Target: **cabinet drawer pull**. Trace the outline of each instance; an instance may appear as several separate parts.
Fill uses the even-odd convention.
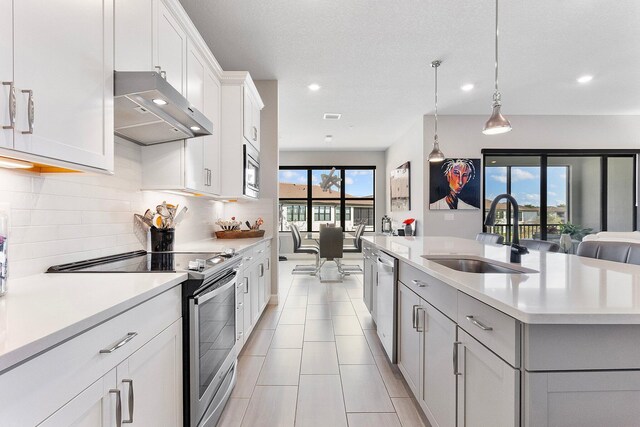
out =
[[[133,380],[131,379],[125,379],[121,382],[128,384],[129,385],[128,402],[129,419],[127,420],[123,420],[122,423],[125,424],[132,424],[134,419],[133,417],[134,411],[134,403],[135,399],[134,395]]]
[[[242,307],[243,306],[243,302],[239,302],[238,305],[238,309]]]
[[[416,310],[421,306],[419,305],[413,305],[412,316],[412,326],[417,332],[416,314]]]
[[[475,319],[474,316],[469,315],[465,317],[467,318],[466,319],[479,328],[484,331],[492,331],[493,329],[494,328],[490,327]]]
[[[260,276],[258,277],[264,277],[265,269],[265,268],[264,264],[260,264]]]
[[[35,103],[32,90],[23,90],[20,92],[28,94],[27,110],[28,120],[28,131],[22,131],[22,134],[33,134],[34,129],[35,113]]]
[[[421,280],[413,279],[412,282],[413,284],[418,286],[419,287],[425,287],[429,285],[425,282]]]
[[[243,335],[243,332],[239,332],[237,337],[237,341],[241,339]]]
[[[116,409],[115,407],[116,415],[116,425],[117,427],[121,427],[122,425],[122,413],[121,398],[121,394],[120,390],[116,389],[110,389],[109,392],[111,394],[115,394],[116,396]]]
[[[100,350],[100,353],[104,354],[108,354],[112,353],[129,342],[130,341],[136,336],[139,334],[136,332],[129,332],[124,338],[119,341],[115,343],[109,348]]]
[[[453,374],[456,376],[462,375],[458,370],[458,345],[462,343],[457,341],[453,343]]]
[[[246,260],[247,262],[252,260],[254,258],[252,257],[248,257],[244,258],[245,262]]]
[[[244,293],[247,294],[249,291],[249,279],[248,277],[244,277],[244,281],[245,287]]]
[[[3,85],[8,85],[9,87],[8,103],[9,107],[9,125],[4,125],[2,129],[14,129],[16,117],[16,94],[15,87],[13,82],[2,82]]]
[[[257,128],[254,126],[252,127],[253,131],[253,140],[257,142],[258,136]]]

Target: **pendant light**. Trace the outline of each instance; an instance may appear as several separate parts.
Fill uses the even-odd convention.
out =
[[[504,133],[511,131],[512,129],[510,122],[501,113],[501,95],[498,88],[498,37],[499,33],[498,28],[498,0],[495,3],[496,6],[495,19],[495,91],[493,97],[493,110],[491,116],[485,124],[483,131],[484,135],[492,135]]]
[[[444,161],[444,156],[443,152],[439,149],[438,134],[438,108],[437,104],[438,98],[438,91],[437,74],[438,68],[441,64],[441,61],[435,59],[431,64],[435,71],[435,112],[434,139],[433,148],[431,152],[428,157],[428,161],[436,163]]]

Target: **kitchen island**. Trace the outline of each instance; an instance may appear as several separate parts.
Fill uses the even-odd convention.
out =
[[[420,405],[433,425],[552,426],[640,426],[640,266],[623,264],[562,254],[533,252],[523,256],[521,265],[509,264],[509,247],[483,244],[470,240],[446,237],[404,237],[373,236],[364,238],[365,259],[382,251],[398,259],[396,290],[395,307],[397,363]],[[487,262],[499,267],[517,270],[513,274],[462,272],[441,264],[452,257]],[[365,268],[365,301],[369,282]]]

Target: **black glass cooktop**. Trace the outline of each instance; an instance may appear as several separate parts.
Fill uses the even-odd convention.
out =
[[[143,273],[150,272],[174,272],[189,271],[189,261],[203,260],[195,271],[200,271],[214,267],[226,261],[231,255],[216,253],[186,252],[156,252],[136,251],[116,255],[59,265],[50,267],[47,271],[53,273],[90,272],[115,272],[132,273],[139,272]]]

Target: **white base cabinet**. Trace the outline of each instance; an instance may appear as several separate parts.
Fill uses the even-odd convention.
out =
[[[0,425],[4,427],[43,426],[114,426],[118,415],[128,421],[132,412],[136,426],[180,426],[182,422],[182,360],[181,291],[179,285],[95,327],[0,375]],[[119,396],[121,415],[116,404]],[[129,406],[130,398],[134,407]],[[115,349],[117,343],[123,344]]]
[[[267,241],[258,244],[241,252],[243,262],[238,277],[237,288],[238,304],[236,317],[238,332],[236,348],[239,353],[242,347],[248,340],[256,325],[269,302],[271,295],[271,241]]]
[[[111,427],[117,425],[116,406],[119,398],[121,403],[121,390],[116,389],[116,370],[114,369],[95,382],[52,415],[37,426],[42,427],[53,427],[66,426],[89,427]]]
[[[123,420],[134,420],[134,425],[159,426],[178,426],[182,424],[183,415],[182,408],[183,397],[182,392],[182,321],[178,320],[141,348],[134,353],[117,367],[117,375],[118,387],[122,393],[122,414]]]

